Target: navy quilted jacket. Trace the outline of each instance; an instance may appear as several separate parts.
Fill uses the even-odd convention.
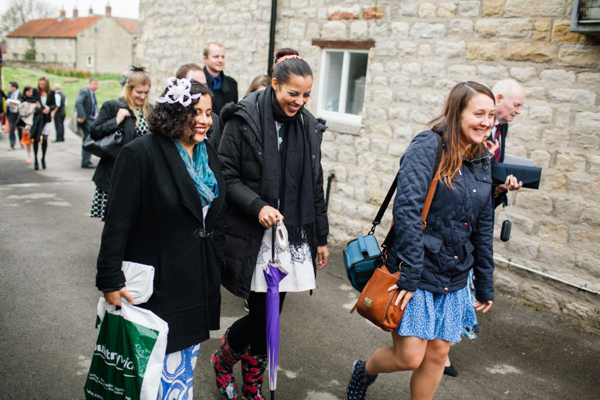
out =
[[[399,288],[414,291],[418,288],[441,294],[460,290],[466,286],[469,269],[474,268],[476,292],[476,298],[481,301],[493,300],[493,204],[491,170],[488,158],[469,161],[464,159],[457,181],[453,182],[453,190],[440,181],[437,186],[432,204],[427,219],[426,229],[422,231],[421,212],[433,174],[438,141],[433,131],[423,131],[414,138],[401,160],[398,181],[398,189],[393,208],[395,239],[388,252],[387,266],[392,272],[397,271],[400,261],[404,261],[398,283]]]

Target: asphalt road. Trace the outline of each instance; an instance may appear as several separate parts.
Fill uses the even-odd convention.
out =
[[[79,168],[80,139],[69,132],[64,143],[50,143],[46,170],[35,171],[25,163],[25,150],[8,151],[7,135],[0,134],[0,399],[80,399],[95,341],[94,320],[99,293],[94,286],[95,262],[103,223],[88,216],[94,188],[91,178],[93,171]],[[482,331],[476,340],[465,340],[451,349],[452,360],[460,373],[458,378],[444,377],[435,399],[600,399],[600,332],[576,321],[521,305],[517,299],[499,294],[490,312],[479,316]],[[282,316],[282,338],[278,376],[277,399],[299,399],[330,400],[343,399],[352,364],[356,358],[366,358],[378,347],[391,344],[390,336],[349,311],[358,296],[344,278],[340,245],[333,245],[331,263],[318,277],[318,288],[311,296],[306,293],[288,295]],[[223,290],[222,330],[202,344],[195,377],[196,399],[219,399],[209,360],[225,328],[244,314],[242,301]],[[409,397],[409,371],[381,376],[369,390],[367,399],[400,399]]]

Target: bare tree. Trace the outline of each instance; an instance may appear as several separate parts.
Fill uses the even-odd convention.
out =
[[[45,18],[57,17],[58,13],[55,6],[51,5],[47,0],[7,0],[6,9],[0,17],[0,37],[4,37],[10,32],[14,30],[26,22],[31,20]]]

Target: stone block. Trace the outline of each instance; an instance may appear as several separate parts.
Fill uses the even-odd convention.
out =
[[[419,5],[417,16],[420,18],[435,18],[436,16],[436,5],[432,3],[421,3],[423,4]]]
[[[382,6],[373,6],[371,7],[363,7],[363,17],[365,20],[374,19],[379,19],[383,18],[383,11]]]
[[[582,212],[581,219],[589,225],[595,228],[599,228],[600,226],[600,208],[596,207],[586,207]]]
[[[347,176],[348,176],[346,167],[343,166],[338,164],[334,167],[335,179],[338,182],[343,183],[347,182]]]
[[[477,74],[477,67],[472,65],[455,64],[448,66],[448,74],[452,77],[459,79],[472,80]]]
[[[533,150],[530,154],[530,158],[534,160],[534,165],[540,167],[544,168],[548,168],[551,157],[550,153],[548,151],[540,149],[535,149],[537,150]]]
[[[597,67],[600,63],[600,46],[569,45],[564,45],[560,47],[558,54],[558,65],[562,66],[579,67]]]
[[[443,18],[453,18],[456,14],[457,7],[456,7],[455,3],[442,3],[441,5],[440,3],[437,13],[438,17]]]
[[[563,310],[566,314],[570,314],[578,317],[584,320],[594,320],[597,316],[597,312],[591,308],[584,305],[580,303],[575,302],[566,303]]]
[[[304,37],[306,33],[306,25],[305,23],[301,21],[294,20],[290,22],[288,30],[288,36],[291,38],[295,38]]]
[[[500,26],[499,32],[499,36],[504,38],[517,39],[521,39],[529,37],[534,29],[533,20],[534,19],[528,18],[526,19],[511,19],[504,21]]]
[[[359,187],[355,187],[354,199],[359,203],[357,204],[366,204],[367,202],[367,193],[364,187],[365,186],[357,186]],[[358,213],[357,218],[364,218],[364,215],[360,214],[359,210]]]
[[[350,24],[350,28],[351,38],[366,38],[368,34],[368,25],[366,21],[354,21]]]
[[[458,3],[458,15],[462,17],[471,18],[475,18],[479,16],[480,1],[463,1]]]
[[[506,66],[500,65],[495,66],[491,65],[478,65],[478,74],[481,76],[488,77],[495,80],[503,79],[508,77],[508,70]]]
[[[596,155],[595,155],[590,158],[589,173],[594,175],[596,176],[600,175],[600,156]]]
[[[570,89],[563,88],[559,89],[549,90],[549,99],[553,101],[562,103],[567,102],[578,104],[585,106],[594,107],[596,100],[596,93],[588,90],[580,89]]]
[[[576,256],[575,263],[576,267],[577,267],[588,273],[592,276],[596,278],[600,278],[600,268],[598,267],[597,258],[590,255],[582,255],[580,254]]]
[[[596,256],[600,256],[600,246],[590,246],[590,244],[596,244],[600,243],[600,231],[593,229],[589,228],[585,229],[579,229],[573,228],[570,232],[570,236],[569,241],[572,247],[584,251],[589,251]]]
[[[598,202],[598,193],[600,193],[600,181],[587,179],[576,178],[568,176],[567,186],[570,195],[577,196],[590,201]]]
[[[392,130],[388,123],[386,124],[375,123],[371,125],[371,133],[379,135],[384,137],[391,138],[392,136]]]
[[[482,17],[502,17],[504,10],[505,0],[482,0]]]
[[[573,71],[568,71],[561,69],[548,69],[540,72],[540,79],[543,81],[548,81],[564,83],[575,83],[576,76]]]
[[[580,84],[588,84],[600,86],[600,73],[592,72],[582,72],[577,74],[577,82]]]
[[[419,63],[414,62],[412,63],[405,63],[402,67],[402,72],[409,75],[416,76],[420,76],[421,74],[421,64]]]
[[[409,24],[405,22],[393,22],[391,23],[392,33],[395,38],[400,38],[398,37],[404,38],[408,37],[409,29]]]
[[[446,99],[446,95],[433,94],[431,93],[421,94],[421,104],[435,110],[441,110],[444,105]]]
[[[552,123],[553,110],[551,107],[541,106],[531,106],[529,109],[529,118],[536,121],[544,123]]]
[[[359,19],[360,15],[360,8],[358,4],[351,7],[345,7],[335,6],[327,8],[327,19],[331,21],[332,20],[355,20]]]
[[[570,20],[566,19],[556,20],[554,22],[552,33],[552,42],[575,43],[580,43],[585,41],[585,36],[577,33],[570,32]]]
[[[510,70],[510,75],[515,79],[521,82],[524,82],[528,81],[537,75],[537,71],[535,67],[512,67]]]
[[[548,195],[537,192],[522,191],[518,191],[516,194],[515,204],[520,208],[533,211],[537,215],[550,215],[553,210],[553,204],[552,200]]]
[[[518,254],[530,260],[536,259],[539,246],[538,243],[530,239],[523,237],[511,237],[508,247],[511,252]]]
[[[445,42],[441,41],[436,43],[436,56],[440,58],[445,59],[460,57],[464,56],[466,52],[466,46],[465,42],[461,40],[462,41],[457,41]]]
[[[444,24],[436,23],[415,22],[412,27],[410,31],[410,36],[417,38],[438,38],[446,36],[446,30]]]
[[[542,183],[541,187],[546,191],[550,191],[567,192],[567,179],[565,175],[557,174],[559,175],[546,175],[542,174]],[[542,166],[536,163],[535,166]]]
[[[388,150],[388,154],[399,159],[402,155],[406,148],[406,144],[394,142],[389,144]]]
[[[327,142],[323,142],[321,146],[321,150],[323,158],[330,161],[334,162],[338,161],[338,153],[337,148],[333,143]]]
[[[502,52],[501,43],[497,42],[469,42],[467,45],[467,53],[466,58],[471,60],[494,61],[499,60],[502,56]]]
[[[538,43],[510,42],[506,44],[504,49],[503,58],[510,61],[529,61],[541,63],[553,62],[556,58],[557,52],[557,46],[552,44]]]
[[[389,108],[388,112],[390,120],[406,120],[408,113],[406,108],[402,107],[403,108],[397,107],[391,107],[393,108]]]
[[[533,99],[544,100],[544,103],[547,99],[546,98],[546,91],[544,87],[534,86],[525,86],[526,99],[527,101]]]
[[[396,42],[394,41],[387,42],[385,41],[378,41],[375,48],[376,51],[376,55],[381,56],[396,56],[398,51],[397,52]]]
[[[567,197],[560,197],[556,199],[555,204],[555,210],[557,215],[560,215],[561,219],[567,222],[574,223],[580,223],[580,216],[584,208],[581,200],[572,196]]]
[[[401,63],[398,61],[390,61],[385,64],[385,71],[388,72],[397,72],[399,71],[401,67]]]
[[[526,234],[532,234],[535,224],[533,219],[514,212],[510,214],[510,218],[514,226],[521,231]],[[500,219],[496,220],[500,223]]]
[[[580,112],[576,114],[575,121],[575,125],[578,127],[587,127],[595,129],[600,131],[600,113],[586,112]]]
[[[583,156],[570,153],[558,153],[556,157],[555,169],[560,172],[584,172],[586,165],[586,158]]]
[[[430,56],[432,53],[431,45],[429,44],[421,44],[418,48],[418,56],[424,58]]]
[[[386,110],[382,108],[373,106],[368,106],[367,110],[366,117],[373,119],[375,119],[381,121],[386,121],[387,117]]]
[[[417,50],[417,46],[415,42],[411,41],[402,41],[398,43],[398,48],[399,56],[402,57],[406,56],[413,55],[415,54]]]
[[[412,129],[408,126],[404,125],[405,126],[397,126],[394,128],[393,139],[396,140],[400,140],[409,141],[412,139],[413,135]],[[407,119],[408,113],[408,109],[404,108],[406,114],[407,115],[402,118],[405,122]]]
[[[372,38],[381,38],[390,36],[390,30],[388,24],[384,22],[385,23],[371,23],[369,29],[369,33]]]
[[[424,62],[422,72],[423,70],[423,76],[427,77],[440,78],[444,77],[445,75],[445,63],[439,62],[428,62],[430,63],[425,63]]]
[[[518,282],[503,274],[497,269],[495,269],[494,274],[494,289],[506,293],[513,295],[517,295],[519,292],[519,287]]]
[[[389,144],[387,140],[379,139],[373,139],[371,142],[371,147],[370,149],[373,153],[378,154],[386,154],[387,152],[388,144]]]
[[[534,20],[534,25],[532,35],[532,40],[537,41],[550,41],[552,28],[552,19],[548,18],[538,18]]]
[[[380,75],[384,73],[384,64],[377,62],[372,62],[374,63],[369,63],[369,72],[374,75]]]
[[[413,17],[417,16],[417,12],[418,10],[416,5],[412,4],[402,4],[401,7],[401,14],[406,17]]]
[[[478,19],[474,27],[475,30],[482,38],[487,39],[491,38],[497,35],[499,31],[500,25],[500,20],[494,19]]]
[[[562,245],[566,243],[568,239],[568,229],[566,225],[562,224],[557,224],[545,222],[540,225],[538,236],[544,242],[551,242],[557,244]]]
[[[321,36],[324,38],[333,40],[338,39],[347,39],[346,30],[346,23],[339,21],[329,21],[322,24]]]
[[[545,16],[564,15],[565,11],[565,0],[506,0],[505,9],[505,16]]]
[[[448,22],[448,29],[450,33],[470,33],[473,31],[474,23],[472,20],[460,19],[453,19]]]
[[[440,79],[435,82],[434,87],[437,90],[450,90],[455,86],[457,82],[452,80],[446,79]]]

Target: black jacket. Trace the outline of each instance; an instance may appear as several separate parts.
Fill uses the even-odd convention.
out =
[[[153,294],[147,303],[140,305],[155,313],[169,324],[167,354],[201,342],[209,338],[209,330],[219,329],[220,305],[220,293],[223,241],[223,214],[226,190],[217,153],[208,143],[207,148],[210,167],[215,174],[219,187],[219,195],[213,202],[205,219],[205,231],[215,233],[211,238],[202,237],[203,219],[202,208],[197,190],[172,140],[156,135],[148,134],[123,147],[115,162],[114,173],[106,213],[106,219],[97,264],[96,286],[101,290],[114,290],[125,285],[121,267],[123,261],[131,261],[154,266],[155,270]]]
[[[213,91],[214,97],[213,112],[219,115],[221,111],[225,104],[232,102],[237,105],[238,99],[238,89],[236,80],[230,76],[226,76],[223,72],[220,73],[222,81],[221,88],[217,90]],[[207,85],[210,89],[210,85],[214,78],[207,70],[205,66],[203,70],[207,81]]]
[[[123,97],[105,102],[99,112],[90,129],[90,135],[92,139],[98,140],[120,130],[123,135],[123,143],[124,145],[132,141],[135,137],[135,128],[136,120],[134,116],[134,112],[129,108]],[[109,193],[113,165],[116,159],[103,157],[98,164],[96,170],[92,179],[98,188]],[[123,119],[121,123],[117,125],[116,120],[117,112],[122,108],[126,108],[131,114],[131,116]]]
[[[227,215],[225,227],[225,247],[227,251],[225,255],[225,269],[223,275],[223,285],[235,295],[245,298],[249,296],[252,277],[264,231],[258,220],[259,210],[268,203],[259,196],[263,158],[263,140],[257,104],[258,95],[263,92],[254,92],[242,99],[237,106],[229,105],[222,111],[221,118],[224,125],[223,134],[219,148],[219,154],[223,169],[223,174],[227,187]],[[324,196],[320,146],[323,133],[326,128],[323,120],[318,120],[304,108],[303,117],[305,130],[308,134],[311,156],[314,187],[317,245],[327,245],[327,236],[329,231]]]
[[[493,300],[493,231],[492,182],[489,159],[485,157],[471,162],[464,159],[457,181],[453,182],[454,189],[448,188],[442,181],[438,183],[427,219],[426,229],[422,231],[421,212],[433,173],[438,142],[432,131],[424,131],[415,137],[401,159],[397,193],[393,207],[395,239],[388,253],[387,265],[392,272],[397,271],[400,260],[404,261],[398,287],[414,292],[418,288],[441,294],[457,291],[466,286],[469,270],[474,267],[476,298],[482,301]]]
[[[55,93],[52,89],[47,93],[46,106],[51,110],[46,114],[42,113],[44,109],[40,93],[37,89],[33,89],[33,97],[40,103],[41,107],[36,110],[34,115],[33,124],[31,129],[31,133],[32,137],[39,137],[42,133],[44,127],[47,123],[52,121],[51,111],[56,108],[55,101]]]
[[[505,153],[505,148],[506,140],[508,129],[508,123],[504,123],[506,124],[501,124],[502,133],[500,139],[501,139],[499,151],[500,151],[500,158],[498,162],[504,163]],[[506,190],[494,198],[494,208],[496,208],[502,204],[507,205],[507,199],[508,201],[507,192]],[[496,185],[494,185],[493,189],[495,194]],[[489,138],[493,141],[492,137]]]

